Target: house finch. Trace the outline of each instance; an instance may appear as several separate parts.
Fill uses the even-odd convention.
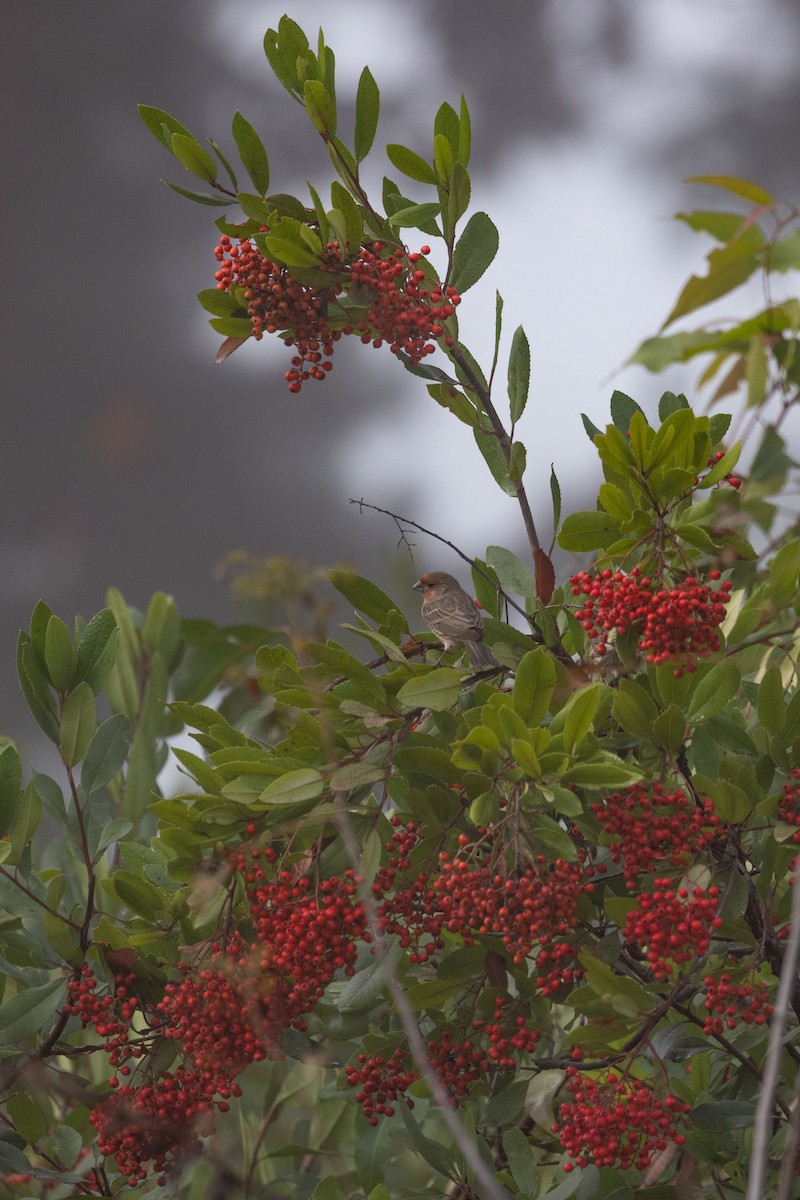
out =
[[[424,575],[413,585],[413,589],[423,591],[421,614],[433,634],[443,642],[445,651],[454,646],[464,646],[468,651],[472,664],[478,667],[495,667],[500,665],[485,644],[482,619],[474,601],[452,575],[442,572],[431,572]]]

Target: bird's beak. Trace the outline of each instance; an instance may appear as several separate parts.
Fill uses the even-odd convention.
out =
[[[423,584],[421,579],[415,582],[412,586],[412,590],[424,590],[425,585]]]

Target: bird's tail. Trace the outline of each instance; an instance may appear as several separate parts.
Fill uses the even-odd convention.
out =
[[[480,640],[471,640],[466,643],[470,658],[473,665],[480,668],[497,667],[501,665],[494,656],[491,651],[482,639]]]

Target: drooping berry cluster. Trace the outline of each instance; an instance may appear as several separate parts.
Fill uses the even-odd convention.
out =
[[[532,1053],[540,1040],[540,1033],[525,1015],[506,1010],[506,997],[497,996],[491,1020],[476,1018],[466,1032],[447,1025],[438,1028],[426,1039],[426,1050],[432,1067],[455,1101],[466,1094],[472,1084],[486,1077],[491,1070],[515,1070],[523,1057]],[[371,1125],[377,1125],[379,1116],[392,1116],[398,1098],[413,1108],[413,1102],[405,1093],[419,1077],[405,1043],[388,1055],[359,1053],[356,1064],[344,1068],[348,1085],[359,1088],[356,1097]]]
[[[444,947],[443,934],[457,935],[469,946],[480,936],[497,936],[507,948],[512,962],[518,966],[535,953],[538,985],[545,995],[578,977],[568,937],[574,932],[576,907],[581,895],[592,890],[594,885],[581,862],[552,861],[539,854],[511,871],[502,860],[488,857],[488,847],[462,843],[462,850],[452,858],[446,850],[439,853],[436,871],[412,871],[409,858],[414,832],[396,831],[390,847],[404,846],[394,861],[406,864],[405,871],[391,864],[379,872],[372,887],[383,932],[396,935],[413,963],[425,962]]]
[[[798,827],[790,839],[794,843],[800,843],[800,769],[795,768],[792,773],[793,780],[783,785],[783,793],[779,801],[777,814],[778,820],[787,824]]]
[[[638,945],[650,965],[655,979],[663,980],[673,973],[674,965],[704,957],[708,951],[713,932],[721,927],[723,921],[715,915],[719,904],[719,889],[712,885],[706,890],[696,886],[692,889],[684,888],[675,891],[669,878],[656,878],[654,891],[640,893],[636,907],[628,913],[623,935],[625,941]]]
[[[282,332],[287,345],[295,346],[298,353],[293,357],[291,369],[285,374],[291,392],[299,392],[304,381],[311,379],[322,381],[332,368],[331,356],[336,342],[341,338],[341,332],[332,330],[326,315],[329,302],[342,288],[334,280],[329,288],[300,285],[286,269],[266,258],[252,241],[245,239],[236,245],[224,234],[214,252],[220,265],[215,274],[218,289],[228,291],[238,287],[243,291],[254,337],[259,340],[266,334]],[[333,274],[341,268],[341,258],[337,245],[333,242],[326,250],[327,261],[319,269],[330,269]]]
[[[638,887],[642,876],[665,864],[676,867],[696,858],[719,836],[721,824],[713,809],[713,804],[708,798],[693,804],[682,789],[667,791],[662,784],[641,782],[633,785],[622,792],[610,792],[604,799],[593,803],[590,807],[606,833],[614,838],[610,845],[613,861],[622,863],[627,889],[632,890]]]
[[[114,993],[106,992],[96,978],[89,962],[83,962],[79,976],[68,981],[68,1001],[64,1007],[65,1013],[77,1016],[84,1027],[91,1025],[101,1039],[111,1067],[120,1067],[120,1074],[130,1075],[129,1060],[142,1058],[147,1051],[149,1026],[143,1013],[142,1029],[137,1032],[132,1027],[134,1015],[142,1010],[138,1000],[131,992],[136,977],[130,973],[114,975]]]
[[[572,595],[587,597],[574,615],[591,638],[597,640],[595,652],[600,656],[607,652],[609,634],[625,635],[635,626],[639,627],[638,646],[648,662],[657,665],[669,662],[677,664],[676,673],[695,669],[698,660],[719,650],[721,643],[718,629],[724,620],[731,589],[730,581],[723,582],[717,590],[691,576],[685,577],[671,587],[664,587],[635,567],[628,573],[606,569],[601,572],[580,571],[570,579]],[[711,570],[710,579],[719,580],[720,571]]]
[[[770,989],[763,980],[750,980],[735,984],[729,974],[724,973],[717,978],[707,975],[704,981],[706,991],[704,1006],[708,1014],[705,1019],[704,1030],[706,1034],[720,1034],[727,1030],[733,1030],[740,1022],[749,1025],[765,1025],[774,1012]]]
[[[125,1085],[92,1111],[90,1120],[97,1133],[98,1148],[103,1155],[114,1155],[120,1172],[133,1187],[147,1178],[150,1162],[157,1173],[167,1170],[177,1156],[199,1146],[199,1138],[213,1132],[214,1110],[224,1111],[228,1108],[227,1099],[213,1100],[214,1088],[203,1072],[179,1067],[174,1072],[162,1075],[157,1081],[136,1087]],[[242,1095],[237,1085],[232,1084],[227,1096]]]
[[[266,334],[280,333],[287,344],[298,349],[285,376],[291,392],[299,392],[308,379],[323,380],[331,369],[334,345],[345,334],[357,334],[363,343],[379,348],[385,341],[394,354],[405,354],[414,365],[436,350],[435,341],[444,335],[443,322],[453,315],[461,299],[452,287],[426,283],[426,272],[417,265],[422,254],[430,253],[427,245],[417,254],[408,254],[402,246],[388,252],[380,241],[358,249],[349,262],[344,259],[338,242],[328,243],[317,269],[331,274],[331,286],[301,285],[286,268],[269,260],[252,240],[242,239],[237,246],[227,234],[222,236],[214,252],[219,265],[215,275],[218,289],[230,292],[239,289],[245,301],[254,337],[259,340]],[[329,319],[329,307],[334,298],[352,287],[354,302],[368,310],[361,319],[338,329]]]
[[[671,1095],[658,1097],[649,1083],[610,1071],[597,1078],[579,1074],[576,1068],[569,1066],[567,1088],[571,1095],[571,1102],[562,1103],[559,1109],[559,1121],[551,1127],[572,1160],[564,1165],[566,1171],[593,1163],[598,1167],[647,1169],[657,1153],[666,1149],[669,1141],[681,1146],[686,1139],[678,1130],[678,1119],[691,1110],[691,1106]]]

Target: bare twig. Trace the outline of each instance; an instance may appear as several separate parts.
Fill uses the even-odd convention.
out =
[[[535,620],[523,607],[513,600],[481,566],[454,543],[441,535],[424,527],[416,521],[361,499],[351,498],[349,502],[358,505],[360,510],[368,509],[388,516],[394,520],[401,532],[402,539],[409,546],[403,526],[408,526],[440,542],[448,547],[473,569],[479,573],[486,581],[502,595],[505,603],[520,615],[535,629],[536,625]]]
[[[753,1151],[750,1164],[746,1200],[762,1200],[766,1194],[765,1186],[769,1157],[769,1146],[772,1129],[775,1098],[779,1086],[784,1033],[790,1013],[791,1001],[797,987],[797,965],[800,954],[800,871],[794,878],[790,931],[784,954],[774,1012],[771,1023],[768,1049],[754,1125]]]

